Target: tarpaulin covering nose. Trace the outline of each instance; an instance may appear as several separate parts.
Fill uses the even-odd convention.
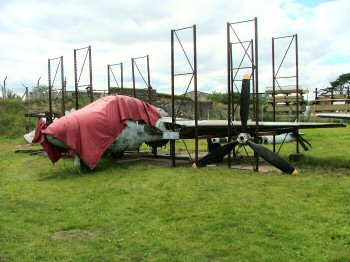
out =
[[[127,126],[127,120],[142,121],[154,127],[160,116],[157,108],[139,99],[121,95],[108,95],[72,113],[57,120],[41,132],[44,134],[48,134],[60,140],[70,147],[91,169],[95,168],[105,151],[111,144],[122,132]],[[53,163],[57,162],[62,154],[62,149],[49,143],[45,144],[52,148],[48,150],[45,149]],[[59,152],[60,157],[57,157],[57,153],[53,154],[52,152]]]

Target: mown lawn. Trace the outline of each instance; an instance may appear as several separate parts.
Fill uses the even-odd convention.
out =
[[[299,165],[301,174],[297,177],[286,176],[275,172],[266,174],[220,168],[193,169],[189,167],[160,167],[138,161],[121,164],[106,158],[93,173],[81,174],[75,169],[70,159],[63,160],[54,168],[46,157],[13,153],[22,140],[0,139],[0,261],[116,261],[120,260],[173,261],[228,261],[247,260],[270,261],[350,261],[350,137],[350,128],[343,129],[309,130],[303,132],[313,145],[313,149],[305,153],[306,157]],[[286,154],[295,146],[289,145],[282,151]]]

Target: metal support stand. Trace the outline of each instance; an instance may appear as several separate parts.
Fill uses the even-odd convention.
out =
[[[50,125],[53,121],[54,112],[53,111],[53,102],[56,106],[57,111],[57,107],[56,103],[60,96],[61,96],[61,100],[60,111],[59,116],[61,117],[65,115],[65,84],[64,75],[63,56],[61,56],[56,58],[50,59],[48,59],[48,71],[49,103],[49,116],[47,120],[47,121]],[[60,88],[58,88],[55,84],[57,75],[60,70]],[[56,62],[57,60],[58,62],[55,71],[54,75],[52,75],[51,68],[52,63]],[[38,83],[39,85],[39,82],[40,78],[39,78]]]
[[[112,89],[116,89],[118,94],[123,94],[123,63],[119,63],[117,64],[109,64],[107,65],[108,81],[108,94],[115,93]],[[118,67],[120,70],[120,85],[113,71],[114,67]],[[111,75],[116,85],[117,86],[112,86],[111,81]]]
[[[228,139],[231,143],[233,132],[238,133],[233,123],[237,109],[239,104],[235,100],[235,93],[241,93],[239,88],[243,75],[242,70],[250,73],[252,86],[253,100],[253,118],[255,121],[255,129],[253,134],[255,143],[259,143],[259,108],[258,75],[258,38],[257,17],[253,19],[231,23],[227,23],[227,74],[228,108]],[[237,29],[243,25],[248,26],[253,26],[253,32],[251,35],[251,39],[243,40],[238,33]],[[259,166],[259,156],[254,152],[255,163],[252,163],[254,170],[258,172]],[[233,153],[228,153],[228,166],[232,167],[231,154]],[[238,61],[234,61],[233,54],[237,60],[238,56]],[[239,52],[244,53],[239,57]]]
[[[194,92],[194,107],[195,135],[195,155],[194,162],[197,163],[198,161],[198,107],[197,84],[197,58],[196,35],[196,25],[192,26],[178,29],[171,30],[171,83],[172,105],[172,131],[175,132],[176,130],[176,120],[189,89],[192,83]],[[175,73],[175,59],[174,48],[175,38],[180,46],[183,53],[187,60],[190,71],[183,73]],[[185,92],[182,97],[180,105],[175,109],[176,106],[175,101],[175,77],[180,76],[187,76],[185,75],[191,76],[189,81]],[[191,62],[189,58],[182,42],[179,36],[179,32],[186,30],[192,30],[193,44],[193,57]],[[170,154],[173,168],[175,165],[176,151],[175,144],[175,140],[170,140]]]
[[[276,84],[281,94],[283,94],[286,104],[290,107],[291,113],[293,117],[292,121],[299,122],[299,112],[300,96],[299,83],[298,60],[298,40],[297,33],[293,35],[284,36],[278,37],[272,37],[272,61],[273,83],[272,89],[273,105],[273,121],[276,122]],[[283,92],[282,86],[280,83],[281,80],[288,81],[295,81],[295,89],[296,99],[295,104],[296,110],[294,110],[292,106],[290,101],[288,101],[287,96]],[[295,67],[295,70],[293,74],[285,74],[281,77],[280,74],[281,70],[286,62],[286,58],[288,54],[292,47],[293,42],[294,43],[295,59],[294,63]],[[276,71],[275,67],[276,61],[276,54],[275,50],[277,40],[288,39],[289,41],[288,45],[285,51],[282,55],[281,61]],[[273,151],[276,152],[276,147],[275,134],[273,137]],[[299,144],[296,140],[296,153],[299,154]],[[279,146],[278,153],[283,145],[283,143]],[[295,132],[299,133],[299,129]],[[317,100],[317,93],[316,98]]]
[[[135,58],[131,58],[132,67],[132,71],[133,89],[133,95],[136,99],[137,95],[136,93],[135,74],[135,66],[137,70],[142,79],[146,86],[148,91],[147,94],[149,103],[152,103],[151,92],[152,89],[150,81],[150,72],[149,59],[149,55],[144,56]],[[136,60],[140,60],[141,59],[146,59],[146,64],[147,78],[147,82],[145,79],[138,65],[137,64]]]
[[[77,49],[74,49],[74,63],[75,83],[75,108],[77,111],[80,107],[79,103],[79,99],[81,99],[80,92],[80,88],[84,87],[86,89],[86,93],[89,95],[91,104],[94,100],[94,92],[92,80],[92,61],[91,46],[86,47]],[[88,58],[89,68],[89,72],[88,70],[89,76],[89,83],[87,84],[80,84],[81,77],[86,63],[87,58]],[[79,77],[78,74],[78,62],[77,53],[81,51],[86,51],[86,52],[82,66],[80,68]]]

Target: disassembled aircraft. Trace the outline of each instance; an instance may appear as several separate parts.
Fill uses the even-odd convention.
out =
[[[165,139],[165,134],[171,131],[172,121],[171,117],[167,117],[157,108],[136,98],[119,95],[110,95],[97,100],[83,108],[61,118],[47,126],[43,119],[38,122],[34,142],[40,142],[53,163],[57,162],[63,154],[73,153],[91,169],[95,168],[104,153],[108,151],[116,155],[121,154],[126,151],[138,150],[144,142],[157,148],[166,145],[169,140]],[[222,146],[220,144],[208,146],[210,152],[197,162],[194,166],[203,167],[213,162],[222,161],[224,157],[237,146],[249,146],[263,159],[287,174],[295,174],[299,173],[294,167],[281,157],[260,144],[253,143],[252,138],[255,133],[255,121],[248,120],[249,114],[250,92],[250,80],[248,75],[243,78],[240,102],[240,115],[241,121],[233,121],[231,133],[236,139]],[[259,132],[278,135],[292,132],[302,147],[307,149],[308,142],[297,133],[299,129],[339,127],[344,127],[344,124],[334,123],[281,122],[259,122]],[[215,138],[226,137],[228,129],[226,120],[200,120],[198,124],[198,132],[199,138]],[[176,119],[176,129],[179,139],[195,139],[195,120]]]

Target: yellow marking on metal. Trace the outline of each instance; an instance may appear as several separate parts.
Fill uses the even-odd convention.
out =
[[[294,176],[298,176],[299,174],[298,170],[296,169],[295,169],[292,174]]]

